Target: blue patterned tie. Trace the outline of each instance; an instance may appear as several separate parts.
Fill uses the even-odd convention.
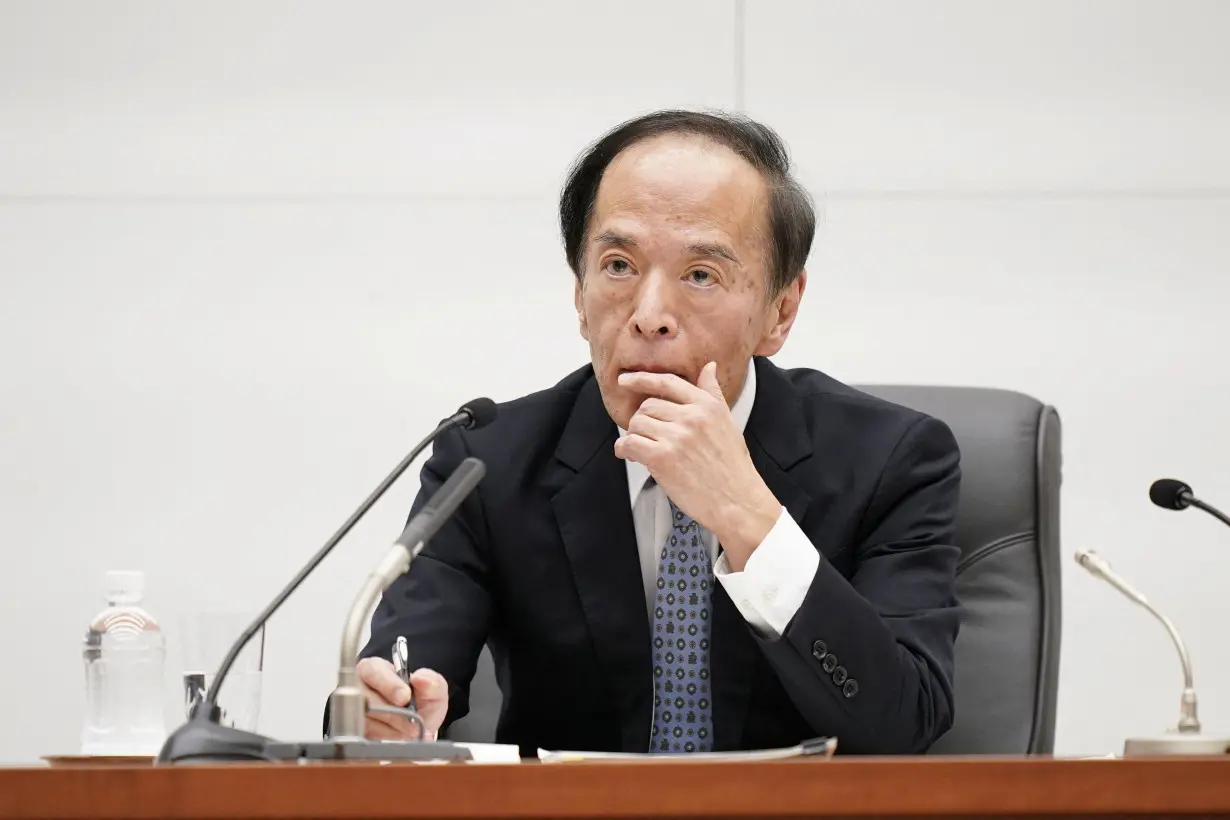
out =
[[[697,522],[671,504],[672,528],[661,550],[653,624],[654,668],[654,718],[650,748],[651,753],[687,753],[711,751],[713,738],[710,668],[710,595],[714,581],[709,553]]]

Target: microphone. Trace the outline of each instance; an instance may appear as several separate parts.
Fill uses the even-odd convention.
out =
[[[330,739],[341,743],[366,741],[364,729],[367,707],[366,697],[358,682],[357,657],[363,629],[379,597],[396,578],[408,571],[411,561],[484,477],[486,470],[485,464],[477,458],[467,457],[407,524],[385,557],[369,577],[356,598],[348,616],[341,646],[338,685],[329,698]],[[391,708],[387,711],[409,711]]]
[[[1230,517],[1194,496],[1190,486],[1180,480],[1169,478],[1161,478],[1152,484],[1149,491],[1149,497],[1154,504],[1165,509],[1180,511],[1192,506],[1202,510],[1216,518],[1230,527]]]
[[[443,433],[453,428],[475,430],[490,424],[497,415],[497,406],[490,398],[480,397],[464,404],[453,414],[446,418],[408,453],[241,635],[227,653],[215,674],[213,684],[192,709],[188,720],[167,738],[156,760],[158,764],[192,762],[207,763],[234,760],[274,760],[267,748],[270,740],[262,735],[220,725],[221,711],[217,704],[217,696],[230,669],[243,649],[278,609],[402,474],[424,449]]]
[[[1230,738],[1202,735],[1197,713],[1197,698],[1193,683],[1192,667],[1186,647],[1173,623],[1112,569],[1108,562],[1092,550],[1080,550],[1075,555],[1076,562],[1094,576],[1110,584],[1126,597],[1145,609],[1163,624],[1175,645],[1179,654],[1184,680],[1184,686],[1181,699],[1181,713],[1177,728],[1159,736],[1126,739],[1123,756],[1185,755],[1225,754],[1230,751]]]

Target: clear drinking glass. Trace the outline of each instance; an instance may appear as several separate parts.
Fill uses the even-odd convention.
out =
[[[212,687],[215,674],[229,649],[250,625],[255,616],[236,612],[201,612],[181,618],[181,642],[183,650],[183,672],[182,677],[185,717],[190,716],[193,707]],[[264,653],[265,629],[263,625],[238,656],[229,671],[215,700],[222,712],[221,719],[223,725],[255,733],[259,719]]]

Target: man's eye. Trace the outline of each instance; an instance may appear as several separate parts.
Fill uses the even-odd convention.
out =
[[[696,269],[688,273],[694,283],[701,285],[704,285],[712,283],[713,279],[712,273],[710,271],[703,269]]]
[[[608,271],[617,275],[623,275],[631,272],[631,267],[627,260],[619,258],[615,258],[608,261],[605,266]]]

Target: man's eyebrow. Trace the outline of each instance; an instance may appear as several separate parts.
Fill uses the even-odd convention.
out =
[[[639,245],[635,240],[630,237],[626,236],[607,230],[597,235],[594,240],[595,244],[610,245],[621,247],[635,248]]]
[[[717,242],[700,242],[687,245],[687,252],[698,256],[722,258],[727,260],[736,265],[742,266],[741,262],[732,249],[725,245]],[[639,245],[633,238],[607,230],[597,235],[593,241],[597,244],[628,248],[635,248]]]
[[[732,249],[720,243],[693,243],[688,246],[687,250],[691,253],[702,256],[723,258],[737,265],[742,266],[742,264]]]

